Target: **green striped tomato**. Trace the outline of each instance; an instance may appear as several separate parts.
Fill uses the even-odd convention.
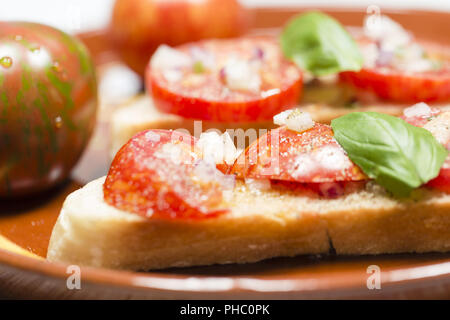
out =
[[[93,130],[97,105],[97,88],[94,66],[87,50],[79,40],[61,31],[41,24],[25,22],[0,22],[0,196],[23,195],[49,188],[65,179],[79,158]]]

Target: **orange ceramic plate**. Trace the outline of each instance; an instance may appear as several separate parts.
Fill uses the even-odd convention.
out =
[[[81,290],[69,290],[66,285],[68,265],[45,262],[45,257],[50,234],[65,197],[88,180],[106,174],[108,165],[107,146],[109,141],[104,141],[107,134],[102,134],[106,124],[100,124],[98,133],[85,156],[72,181],[46,195],[13,203],[0,202],[0,297],[45,298],[83,298],[220,299],[249,299],[356,298],[448,298],[450,294],[450,254],[414,254],[348,257],[328,256],[324,257],[310,256],[301,256],[294,258],[278,258],[251,264],[184,268],[141,273],[82,267],[81,272]],[[419,37],[446,45],[450,44],[447,36],[450,32],[450,13],[417,11],[399,12],[386,12]],[[262,29],[275,28],[284,24],[289,17],[305,9],[284,8],[254,9],[254,33]],[[113,55],[106,53],[108,45],[101,33],[96,32],[83,36],[96,55],[96,61],[110,61]],[[361,25],[365,10],[325,10],[347,25]],[[375,265],[381,269],[381,290],[369,290],[367,286],[368,268]]]

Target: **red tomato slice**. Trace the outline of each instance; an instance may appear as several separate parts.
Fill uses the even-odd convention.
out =
[[[435,121],[433,129],[429,129],[438,141],[444,145],[448,151],[450,149],[450,140],[447,134],[448,130],[448,126],[450,118],[450,112],[438,113],[440,112],[435,112],[437,116],[430,121]],[[450,155],[449,155],[443,165],[437,177],[429,181],[426,186],[445,192],[450,193]],[[419,126],[423,127],[427,122]]]
[[[442,53],[437,52],[443,65],[439,69],[425,72],[407,72],[396,69],[390,66],[382,66],[371,68],[364,67],[358,72],[342,72],[339,79],[343,82],[348,83],[357,88],[373,93],[381,99],[402,103],[431,102],[444,102],[450,100],[450,61],[443,51]],[[359,42],[363,45],[367,44],[368,39],[360,39]],[[430,44],[429,47],[434,47]]]
[[[418,127],[424,127],[429,121],[434,119],[437,117],[441,117],[442,120],[441,125],[447,127],[448,112],[442,114],[440,109],[435,108],[431,108],[429,114],[424,114],[424,115],[408,117],[404,115],[401,118],[407,122]],[[426,186],[446,192],[450,193],[450,155],[444,163],[437,177],[429,181]],[[449,151],[450,148],[449,141],[438,139]],[[439,134],[431,132],[437,139]]]
[[[216,216],[227,211],[223,208],[222,193],[227,178],[213,166],[209,168],[203,160],[199,159],[199,151],[192,136],[174,131],[162,130],[148,130],[135,135],[130,141],[121,148],[114,159],[103,187],[105,201],[119,209],[139,214],[144,217],[173,218],[203,218]]]
[[[245,152],[240,155],[230,171],[239,177],[260,178],[308,183],[317,183],[343,181],[355,181],[367,179],[360,169],[348,158],[344,151],[333,137],[331,126],[316,123],[313,128],[300,133],[282,127],[272,130],[267,134],[261,137],[247,148]]]
[[[161,111],[179,115],[187,118],[228,122],[235,121],[239,122],[269,120],[276,114],[297,104],[302,91],[302,73],[295,65],[285,59],[275,40],[267,37],[254,37],[228,40],[209,40],[192,43],[176,47],[178,51],[186,54],[192,62],[186,66],[178,67],[169,66],[161,67],[148,65],[146,76],[146,83],[148,91],[152,94],[155,104]],[[231,89],[225,80],[230,59],[247,62],[255,66],[256,73],[260,82],[259,88],[255,90]],[[196,70],[199,62],[201,71]]]
[[[372,91],[378,96],[383,99],[391,101],[404,103],[449,101],[450,97],[450,68],[446,67],[438,72],[427,72],[411,74],[402,73],[392,69],[372,69],[364,68],[358,72],[344,72],[340,74],[340,80],[351,84],[357,88]]]
[[[426,186],[442,191],[448,193],[450,193],[450,159],[448,158],[447,157],[446,161],[440,171],[438,176],[427,183]]]

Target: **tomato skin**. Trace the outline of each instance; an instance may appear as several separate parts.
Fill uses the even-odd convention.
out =
[[[383,66],[370,68],[365,66],[358,72],[349,71],[340,73],[339,78],[342,83],[348,83],[362,92],[356,94],[364,98],[368,93],[370,104],[371,95],[389,101],[401,103],[412,103],[425,102],[429,103],[450,101],[450,56],[447,54],[448,48],[435,43],[418,41],[430,56],[438,59],[442,64],[440,69],[431,71],[421,72],[406,72],[397,70],[391,66]],[[373,42],[374,41],[358,34],[355,36],[361,48]]]
[[[184,96],[180,96],[159,85],[155,79],[150,74],[147,78],[155,105],[162,111],[168,113],[176,114],[186,118],[227,122],[244,122],[270,120],[276,114],[284,110],[291,108],[297,104],[302,90],[302,83],[301,78],[293,85],[277,94],[261,99],[239,102],[216,101],[212,102],[204,99]]]
[[[448,193],[450,193],[450,168],[442,168],[440,171],[438,176],[427,183],[426,186]]]
[[[374,92],[379,97],[382,99],[402,103],[431,102],[444,102],[450,100],[450,68],[447,67],[439,72],[427,72],[418,74],[408,74],[399,72],[391,69],[387,70],[381,70],[364,68],[358,72],[344,72],[340,74],[340,80],[351,84],[357,88]]]
[[[188,55],[194,48],[207,51],[220,61],[211,69],[196,77],[202,77],[200,84],[189,86],[186,82],[194,72],[188,68],[182,69],[183,75],[180,80],[170,83],[164,76],[164,70],[152,69],[149,62],[146,73],[146,86],[157,108],[164,112],[178,115],[186,118],[202,120],[225,122],[247,122],[271,120],[275,114],[298,105],[303,89],[303,74],[294,64],[286,60],[282,54],[275,39],[271,37],[256,36],[225,40],[208,40],[191,43],[176,47],[175,49]],[[232,90],[227,87],[222,78],[221,70],[217,70],[223,59],[233,55],[237,55],[245,60],[257,49],[263,51],[267,57],[261,62],[263,66],[260,71],[262,79],[269,78],[272,82],[263,81],[259,92]],[[263,92],[269,92],[271,89],[277,92],[264,97]],[[224,91],[228,92],[226,96],[222,96]]]
[[[248,11],[241,6],[237,0],[212,0],[196,1],[182,0],[178,1],[156,0],[117,0],[114,6],[111,25],[111,36],[123,60],[135,71],[144,77],[145,68],[152,53],[161,44],[167,44],[173,46],[192,41],[209,38],[226,38],[239,36],[247,30],[249,19]]]
[[[288,181],[303,183],[321,183],[343,181],[356,181],[368,179],[361,170],[354,164],[350,160],[334,138],[332,130],[330,126],[316,123],[314,127],[300,133],[281,127],[270,131],[249,146],[236,160],[230,172],[239,177]],[[329,157],[335,160],[325,165],[321,160]],[[334,166],[335,162],[343,165]]]
[[[0,22],[0,169],[0,196],[19,196],[29,194],[46,189],[59,183],[66,178],[79,158],[88,141],[94,128],[97,103],[97,94],[96,77],[92,61],[87,50],[79,40],[56,29],[41,24],[22,22]]]
[[[134,213],[146,218],[179,219],[201,219],[215,217],[228,210],[215,208],[222,203],[222,186],[214,181],[204,181],[197,179],[194,167],[200,151],[195,145],[195,138],[187,134],[165,130],[148,130],[137,134],[119,150],[113,161],[103,187],[105,202],[119,209]],[[172,152],[175,147],[176,152]]]

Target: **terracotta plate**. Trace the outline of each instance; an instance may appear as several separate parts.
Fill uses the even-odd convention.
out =
[[[44,260],[51,231],[66,195],[87,181],[105,174],[108,166],[107,145],[107,120],[99,123],[96,134],[78,168],[74,172],[72,181],[39,197],[6,203],[0,201],[0,297],[53,298],[127,298],[246,299],[265,298],[269,299],[332,298],[450,298],[450,254],[415,254],[349,257],[325,256],[302,256],[295,258],[279,258],[252,264],[186,268],[144,273],[127,272],[90,268],[81,268],[81,290],[69,290],[66,285],[68,265],[48,263]],[[415,11],[389,12],[390,15],[421,38],[449,45],[450,13]],[[254,30],[279,27],[292,15],[302,10],[289,8],[254,9]],[[107,53],[107,46],[100,32],[83,36],[96,55],[97,60],[111,60],[113,55]],[[324,10],[348,25],[361,25],[364,14],[364,10]],[[381,269],[381,289],[368,290],[369,267],[375,265]]]

